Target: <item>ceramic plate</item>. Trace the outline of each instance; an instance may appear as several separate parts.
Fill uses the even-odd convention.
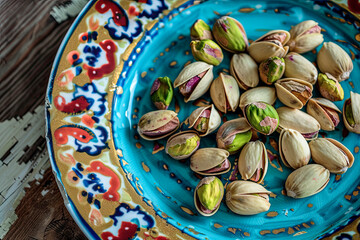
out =
[[[359,152],[360,136],[346,131],[342,121],[334,132],[321,132],[320,137],[330,137],[338,140],[348,147],[355,157],[355,164],[343,175],[331,175],[330,182],[321,193],[304,199],[292,199],[282,194],[285,179],[291,171],[280,162],[277,150],[278,133],[266,138],[259,136],[269,151],[276,156],[270,163],[263,185],[272,192],[270,199],[271,205],[270,211],[253,216],[238,216],[231,212],[223,202],[220,209],[214,216],[206,218],[197,213],[193,203],[194,190],[201,176],[194,174],[189,167],[189,161],[175,161],[164,152],[165,139],[151,142],[141,139],[136,130],[139,118],[144,114],[155,109],[150,100],[149,94],[152,83],[158,76],[169,76],[173,81],[184,66],[194,61],[189,46],[189,28],[195,20],[201,18],[211,25],[222,15],[230,15],[242,23],[250,40],[256,39],[269,30],[278,29],[289,30],[291,26],[308,19],[316,20],[323,29],[324,41],[333,41],[345,49],[354,62],[354,69],[349,80],[341,82],[345,92],[345,99],[349,98],[350,91],[360,92],[359,16],[350,11],[356,11],[357,1],[334,1],[213,1],[142,0],[130,1],[97,0],[89,2],[71,27],[59,50],[54,63],[47,94],[46,111],[48,147],[52,165],[67,207],[77,223],[90,239],[275,239],[313,239],[317,237],[360,237],[357,227],[360,203]],[[209,93],[197,101],[185,104],[177,89],[169,109],[177,111],[181,122],[197,107],[210,102]],[[230,181],[229,176],[240,179],[234,167],[237,156],[231,156],[232,170],[220,177],[225,184]],[[214,68],[215,77],[222,71],[228,72],[231,54],[227,53],[221,65]],[[201,147],[215,146],[214,134],[201,139]],[[314,63],[319,46],[316,50],[305,54]],[[238,116],[239,113],[223,115],[222,122]],[[344,101],[334,102],[341,110]],[[314,95],[319,96],[318,90],[314,90]],[[279,100],[275,106],[281,106]]]

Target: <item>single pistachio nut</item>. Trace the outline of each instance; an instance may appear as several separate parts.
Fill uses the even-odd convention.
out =
[[[198,148],[200,144],[200,138],[196,131],[190,131],[192,130],[188,131],[180,132],[176,134],[171,136],[168,140],[166,144],[166,150],[165,148],[166,153],[170,155],[173,158],[179,160],[185,159],[191,156]]]
[[[309,144],[313,161],[323,166],[331,172],[331,173],[342,174],[346,172],[348,168],[352,166],[354,161],[354,157],[350,151],[342,144],[334,139],[328,138],[317,138],[319,139],[312,140]]]
[[[360,134],[360,94],[351,91],[350,94],[350,98],[346,100],[345,100],[343,108],[344,113],[343,114],[343,118],[345,127],[350,131],[355,133]]]
[[[258,87],[248,90],[241,94],[240,100],[239,107],[243,110],[245,106],[253,102],[264,102],[270,105],[274,104],[277,98],[275,88],[271,87],[267,87],[261,86],[262,87]]]
[[[286,195],[293,198],[303,198],[311,196],[321,191],[325,188],[329,181],[330,174],[329,170],[318,164],[309,164],[304,166],[297,169],[290,174],[286,180],[285,185]]]
[[[212,40],[213,39],[210,26],[205,23],[202,19],[199,19],[195,21],[190,30],[190,35],[192,40],[201,40],[208,39]]]
[[[235,112],[239,104],[240,93],[238,85],[235,79],[230,75],[224,74],[225,73],[220,73],[218,77],[214,80],[210,88],[210,94],[211,98],[215,105],[218,110],[224,113],[226,113],[229,111]]]
[[[301,134],[301,133],[295,130],[291,129],[282,129],[279,139],[279,150],[280,156],[284,165],[290,168],[296,169],[301,167],[307,165],[310,159],[311,155],[309,146],[305,138]]]
[[[312,96],[312,94],[313,86],[309,83],[305,81],[299,79],[293,78],[285,78],[276,82],[275,84],[277,95],[280,101],[287,106],[298,109],[301,109],[307,102]]]
[[[324,74],[320,73],[318,77],[318,86],[320,93],[323,97],[328,99],[331,101],[339,101],[343,100],[344,96],[344,92],[343,89],[337,79],[332,76],[331,74],[327,73]]]
[[[194,203],[195,207],[201,215],[206,216],[212,216],[217,212],[219,208],[224,195],[224,186],[219,178],[213,176],[209,176],[202,179],[199,183],[195,189],[194,194]]]
[[[244,52],[248,46],[248,41],[245,30],[240,22],[233,18],[228,16],[224,16],[218,19],[217,19],[213,26],[212,32],[215,39],[219,44],[223,48],[228,51],[234,53]]]
[[[258,63],[260,63],[271,57],[278,57],[282,58],[285,57],[290,47],[284,45],[290,40],[290,33],[286,31],[282,30],[274,30],[265,34],[255,41],[249,46],[248,51],[251,57]]]
[[[308,20],[302,22],[291,28],[290,33],[291,37],[287,44],[290,48],[290,52],[291,51],[299,53],[304,53],[313,50],[323,42],[323,36],[321,33],[321,28],[318,24],[318,23],[312,20]]]
[[[201,137],[205,136],[211,133],[217,129],[220,126],[221,122],[221,118],[219,114],[215,108],[213,104],[205,107],[200,107],[194,110],[188,118],[189,126],[189,128],[193,128],[194,129],[198,132]]]
[[[241,215],[254,215],[259,213],[268,211],[270,207],[269,196],[270,192],[263,187],[259,184],[252,182],[248,181],[236,180],[227,185],[226,190],[226,203],[230,210],[235,213]]]
[[[314,85],[315,84],[317,80],[318,72],[316,68],[311,62],[301,55],[297,53],[293,52],[289,52],[284,59],[285,63],[285,69],[284,76],[288,78],[295,78],[303,80],[309,82],[309,83]]]
[[[221,49],[220,46],[213,41],[209,39],[204,39],[206,40],[197,40],[191,41],[190,45],[194,59],[198,61],[202,61],[216,66],[220,64],[222,62],[223,58],[223,54]]]
[[[266,103],[262,102],[254,102],[249,104],[244,107],[244,115],[249,124],[257,131],[265,135],[269,135],[273,133],[277,128],[279,124],[279,117],[277,111],[270,105]]]
[[[249,142],[245,145],[240,154],[238,162],[238,169],[241,175],[243,180],[250,180],[254,182],[258,183],[262,182],[267,172],[268,164],[268,158],[267,151],[264,144],[260,141],[255,141],[253,142]]]
[[[247,122],[245,118],[239,118],[231,120],[224,123],[219,129],[216,136],[217,145],[219,148],[227,150],[230,154],[234,154],[240,151],[240,150],[245,144],[249,142],[252,136],[251,127]]]
[[[307,108],[307,113],[314,117],[319,123],[322,129],[326,131],[331,131],[335,130],[335,128],[340,122],[340,118],[339,113],[342,113],[341,112],[335,104],[327,99],[323,98],[313,98],[308,101]]]
[[[170,104],[172,100],[173,96],[173,92],[172,83],[169,77],[160,77],[155,80],[153,84],[150,92],[151,100],[156,107],[160,110],[166,110]]]
[[[191,170],[199,174],[204,175],[219,175],[225,173],[229,171],[231,167],[230,161],[228,160],[229,154],[227,150],[216,148],[201,148],[196,151],[190,158],[190,166]]]
[[[179,119],[174,111],[168,110],[158,110],[156,111],[148,112],[141,117],[138,124],[137,131],[141,137],[147,140],[156,140],[164,138],[174,133],[178,129],[180,124]]]
[[[235,78],[238,83],[239,87],[245,90],[256,87],[258,85],[259,81],[258,66],[256,62],[246,53],[241,53],[239,54],[234,54],[232,58],[231,57],[230,68],[230,74]]]
[[[321,72],[328,73],[330,74],[340,82],[349,78],[351,73],[353,69],[353,65],[352,61],[350,57],[345,50],[344,50],[338,45],[332,42],[325,42],[319,52],[317,56],[317,64]]]
[[[259,69],[260,79],[265,83],[269,85],[273,84],[275,82],[280,79],[283,75],[285,70],[285,63],[283,58],[275,57],[271,57],[264,61],[259,65]]]
[[[213,79],[213,66],[201,61],[197,61],[188,65],[181,71],[177,77],[174,82],[174,88],[179,87],[180,92],[184,97],[184,101],[186,102],[195,100],[199,98],[207,92],[210,86]]]

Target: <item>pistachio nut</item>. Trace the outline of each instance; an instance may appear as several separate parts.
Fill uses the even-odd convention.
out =
[[[237,214],[242,215],[254,215],[259,213],[268,211],[270,207],[269,196],[270,192],[263,187],[259,184],[252,182],[248,181],[236,180],[227,185],[226,189],[226,193],[225,200],[226,198],[226,203],[230,210]]]
[[[217,145],[219,148],[227,150],[231,154],[237,153],[247,142],[249,142],[252,136],[251,127],[247,122],[245,118],[238,118],[226,122],[220,127],[217,133],[216,137]]]
[[[202,19],[199,19],[195,21],[190,30],[190,35],[192,40],[201,40],[208,39],[212,40],[213,39],[210,26],[205,23]]]
[[[229,157],[229,153],[227,150],[216,148],[201,148],[196,151],[190,158],[190,166],[191,170],[202,175],[219,175],[225,173],[229,171],[231,167],[230,161],[227,158]]]
[[[267,87],[261,86],[262,87],[258,87],[248,90],[241,94],[239,106],[242,110],[247,105],[253,102],[264,102],[270,105],[274,104],[277,98],[275,88],[271,87]]]
[[[191,156],[198,148],[200,144],[200,138],[196,131],[190,131],[192,130],[188,131],[180,132],[171,136],[168,140],[166,144],[166,150],[165,148],[166,153],[170,155],[173,158],[179,160],[185,159]]]
[[[329,170],[318,164],[309,164],[304,166],[297,169],[290,174],[286,180],[285,184],[285,188],[287,196],[294,198],[304,198],[315,194],[321,191],[325,188],[329,181],[330,174]]]
[[[251,57],[258,63],[260,63],[271,57],[278,57],[282,58],[285,57],[290,47],[284,45],[290,40],[290,33],[286,31],[282,30],[274,30],[267,33],[256,40],[249,46],[248,51]]]
[[[285,63],[283,58],[275,57],[271,57],[264,61],[259,65],[259,69],[260,79],[265,83],[269,85],[270,85],[278,80],[283,76],[285,69]]]
[[[335,127],[340,123],[340,119],[339,114],[341,112],[334,103],[324,98],[313,98],[311,99],[310,99],[307,105],[307,113],[314,117],[319,123],[322,129],[327,131],[331,131],[335,130]]]
[[[323,42],[323,36],[321,33],[321,28],[322,27],[318,26],[318,23],[312,20],[308,20],[302,22],[291,28],[290,33],[291,37],[287,44],[290,48],[290,52],[291,51],[299,53],[304,53],[313,50]]]
[[[291,129],[282,129],[279,139],[279,150],[280,156],[284,165],[290,168],[296,169],[308,164],[311,156],[310,149],[308,144],[306,140],[301,134],[301,133],[295,130]]]
[[[156,140],[164,138],[170,135],[176,131],[179,127],[180,123],[176,113],[170,110],[158,110],[156,111],[148,112],[141,117],[138,124],[137,131],[141,137],[147,140]]]
[[[230,72],[233,77],[237,80],[238,84],[242,89],[246,90],[257,86],[259,82],[258,66],[257,64],[248,54],[244,53],[239,53],[241,54],[234,54],[232,58],[231,57],[230,68]]]
[[[258,140],[253,142],[249,142],[245,145],[240,154],[238,162],[238,169],[241,175],[243,180],[250,180],[258,183],[262,182],[267,172],[268,164],[268,158],[267,151],[264,144]]]
[[[329,73],[336,78],[340,82],[349,78],[351,73],[353,69],[353,64],[351,59],[345,50],[344,50],[338,45],[332,42],[325,42],[319,52],[317,56],[317,64],[320,70],[325,73]]]
[[[317,120],[308,114],[297,109],[295,109],[288,107],[281,107],[276,109],[279,116],[280,121],[278,130],[280,131],[283,129],[293,129],[298,131],[303,135],[306,140],[311,140],[317,138],[319,130],[320,130],[320,125]]]
[[[336,78],[334,78],[331,74],[327,73],[324,74],[320,73],[318,77],[318,86],[320,93],[323,97],[328,99],[331,101],[339,101],[343,100],[344,96],[344,92],[343,89],[339,83]]]
[[[200,107],[194,110],[188,118],[189,124],[189,128],[193,128],[194,129],[198,132],[201,137],[205,136],[211,133],[217,129],[220,126],[221,122],[221,118],[219,114],[215,108],[213,104],[205,107]]]
[[[269,135],[273,133],[277,128],[279,124],[279,117],[277,111],[270,105],[266,103],[262,102],[254,102],[245,106],[243,111],[246,119],[251,126],[257,131],[265,135]]]
[[[213,79],[213,66],[201,61],[196,62],[192,63],[183,68],[183,69],[175,80],[174,83],[174,88],[179,87],[180,92],[184,97],[184,101],[186,102],[195,100],[199,98],[206,93],[210,86]]]
[[[308,82],[311,84],[315,84],[317,80],[318,72],[316,68],[311,62],[301,55],[297,53],[293,52],[289,52],[284,59],[285,61],[285,69],[284,76],[288,78],[295,78],[303,80]]]
[[[299,79],[293,78],[285,78],[276,82],[275,84],[277,95],[280,101],[287,106],[298,109],[301,109],[312,96],[312,94],[313,86],[309,83],[305,81]]]
[[[213,176],[209,176],[202,179],[199,183],[195,189],[194,194],[194,203],[195,207],[201,215],[206,216],[212,216],[217,212],[219,208],[224,195],[224,186],[219,178]]]
[[[169,77],[158,77],[154,82],[151,88],[150,95],[151,96],[151,100],[154,104],[159,110],[166,110],[170,104],[172,100],[173,96],[173,92],[172,83]]]
[[[236,81],[232,76],[222,73],[220,73],[218,77],[214,80],[210,88],[210,95],[212,100],[219,111],[226,113],[230,111],[234,112],[238,106],[239,104],[240,93],[239,88]]]
[[[313,161],[323,166],[327,169],[332,173],[342,174],[346,172],[348,168],[352,166],[354,161],[354,157],[350,151],[342,144],[334,139],[328,138],[317,138],[319,139],[312,140],[309,144]]]
[[[223,58],[223,54],[221,49],[220,46],[213,41],[209,39],[206,39],[202,40],[195,40],[191,41],[190,45],[194,58],[198,61],[202,61],[216,66],[220,64],[222,62]]]
[[[343,108],[343,118],[345,127],[350,131],[355,133],[360,134],[360,94],[354,92],[350,92],[350,98],[346,100],[345,100]]]
[[[248,41],[245,30],[240,22],[233,18],[228,16],[224,16],[218,19],[217,19],[213,26],[213,30],[212,32],[215,39],[219,44],[223,48],[228,51],[234,53],[244,52],[248,46]]]

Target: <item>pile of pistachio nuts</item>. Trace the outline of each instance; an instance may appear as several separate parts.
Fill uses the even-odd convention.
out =
[[[242,215],[251,215],[270,210],[269,193],[261,184],[267,172],[268,164],[268,155],[264,144],[260,141],[251,141],[252,135],[257,132],[264,135],[270,135],[276,131],[280,133],[278,144],[281,160],[285,166],[294,170],[287,178],[284,191],[288,197],[303,198],[319,193],[328,184],[330,173],[343,174],[353,165],[354,156],[343,144],[331,138],[318,138],[318,130],[333,131],[340,121],[341,110],[332,102],[343,100],[344,92],[339,82],[348,79],[353,68],[352,60],[342,48],[333,42],[324,42],[317,56],[317,64],[320,74],[314,65],[300,54],[313,50],[323,42],[322,28],[313,20],[305,21],[293,26],[289,32],[284,30],[272,30],[249,44],[243,25],[232,17],[225,16],[216,20],[212,29],[202,20],[197,20],[190,29],[192,39],[190,46],[196,61],[185,66],[173,82],[167,77],[160,77],[155,80],[150,91],[151,101],[159,110],[146,113],[139,121],[137,130],[141,137],[147,140],[156,140],[168,137],[165,152],[177,160],[190,159],[190,169],[196,173],[205,176],[199,183],[194,191],[194,204],[199,213],[205,216],[211,216],[217,212],[224,196],[226,204],[232,212]],[[178,88],[186,103],[198,99],[210,90],[211,99],[213,104],[196,108],[186,120],[189,130],[177,132],[181,122],[175,112],[168,109],[174,94],[174,89]],[[360,94],[352,92],[343,107],[343,119],[345,127],[352,132],[360,134]],[[228,172],[232,167],[228,157],[232,154],[239,154],[237,167],[242,179],[227,184],[225,194],[222,181],[215,176]],[[230,74],[220,73],[214,80],[213,67],[219,65],[223,59],[223,50],[233,53],[230,65]],[[216,138],[217,148],[199,148],[201,138],[217,131]],[[244,116],[225,122],[222,126],[219,111],[223,113],[234,112],[240,108]],[[311,98],[315,84],[323,98]],[[273,106],[277,98],[286,106],[275,109]],[[307,104],[306,112],[300,110]],[[311,157],[315,163],[308,164]],[[258,87],[260,79],[264,84]],[[240,95],[240,89],[245,91]]]

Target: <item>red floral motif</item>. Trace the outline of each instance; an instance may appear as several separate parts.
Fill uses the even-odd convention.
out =
[[[348,0],[348,4],[349,10],[353,12],[354,13],[359,14],[360,12],[360,2],[357,0]]]
[[[79,113],[84,111],[88,108],[89,104],[85,97],[83,96],[81,96],[75,99],[69,103],[66,103],[65,98],[59,95],[55,97],[54,102],[55,107],[60,111],[63,112],[70,114],[72,114]]]
[[[121,227],[118,231],[118,236],[114,236],[112,233],[108,232],[104,232],[101,234],[101,238],[104,240],[128,240],[133,238],[136,232],[138,227],[137,225],[130,222],[123,222],[121,223]]]
[[[57,129],[56,129],[54,133],[54,137],[56,141],[56,143],[62,145],[67,143],[68,141],[68,136],[71,136],[84,143],[88,143],[93,137],[85,130],[81,128],[73,127],[62,127]]]
[[[99,13],[104,13],[108,11],[109,10],[113,11],[112,12],[114,23],[119,26],[128,26],[128,20],[123,10],[114,2],[110,0],[100,0],[96,3],[95,8]]]

